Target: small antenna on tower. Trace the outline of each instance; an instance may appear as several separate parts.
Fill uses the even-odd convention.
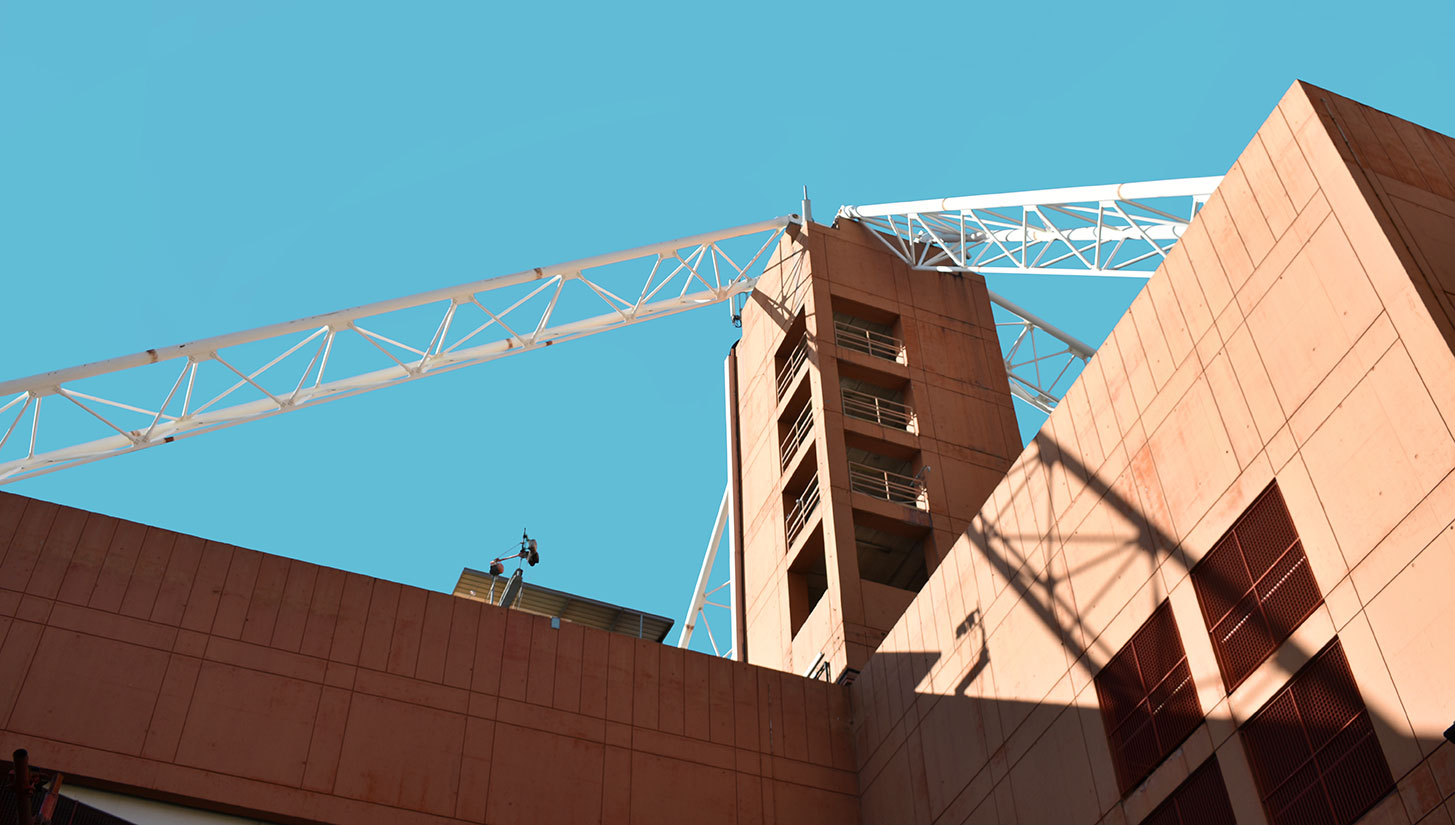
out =
[[[806,184],[803,187],[803,196],[802,200],[801,213],[804,223],[805,229],[812,220],[811,205]]]
[[[519,552],[502,556],[491,561],[488,571],[495,576],[504,575],[504,562],[509,559],[524,560],[528,565],[533,566],[537,565],[540,559],[536,540],[530,538],[527,531],[523,530]],[[516,565],[519,567],[519,560]]]
[[[517,567],[508,580],[498,606],[509,609],[519,597],[523,584],[523,571],[520,566],[522,559],[527,565],[534,566],[540,562],[536,540],[530,538],[527,531],[523,530],[519,552],[494,559],[490,564],[489,571],[493,576],[501,576],[504,572],[504,562],[508,559],[517,559]],[[493,603],[494,581],[492,579],[491,598]]]

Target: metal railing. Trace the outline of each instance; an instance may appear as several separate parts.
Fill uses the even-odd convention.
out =
[[[907,431],[911,430],[914,420],[914,413],[908,405],[868,393],[845,388],[841,390],[844,414],[849,417]]]
[[[794,505],[785,516],[785,522],[787,545],[791,547],[803,530],[809,519],[816,511],[819,504],[819,486],[816,474],[795,501]]]
[[[850,489],[883,500],[915,507],[919,509],[928,509],[925,485],[921,479],[892,472],[856,462],[849,461]]]
[[[837,345],[845,348],[863,353],[873,357],[898,363],[905,363],[905,353],[903,341],[885,333],[837,319],[834,323]]]
[[[807,441],[812,431],[813,420],[811,403],[805,405],[803,410],[781,442],[780,465],[781,469],[786,469],[792,458],[805,441]]]
[[[806,360],[808,351],[808,335],[805,333],[778,374],[776,380],[777,399],[781,401],[797,373]]]

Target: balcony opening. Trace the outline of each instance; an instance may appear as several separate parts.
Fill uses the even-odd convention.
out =
[[[781,402],[806,362],[811,348],[811,340],[807,333],[805,317],[800,313],[789,326],[775,356],[775,377],[777,394],[776,399]]]
[[[779,418],[778,427],[780,454],[780,470],[786,470],[803,445],[814,439],[814,420],[812,403],[808,385],[804,382],[787,405],[785,414]]]
[[[922,537],[882,529],[865,523],[856,515],[854,532],[860,579],[917,593],[926,583],[929,571]]]
[[[827,582],[825,556],[822,529],[815,529],[808,537],[788,570],[788,582],[790,617],[790,636],[796,636],[827,592]]]
[[[844,415],[848,418],[865,421],[889,428],[913,433],[917,431],[915,415],[903,389],[896,389],[866,380],[845,375],[841,374],[841,395]]]
[[[794,476],[787,480],[784,485],[783,502],[785,526],[786,546],[791,549],[819,509],[820,495],[819,481],[816,470],[816,462],[803,462]]]
[[[929,471],[913,456],[898,457],[868,450],[856,445],[850,439],[848,445],[849,478],[851,490],[879,499],[923,510],[929,510],[924,476]]]
[[[861,353],[877,359],[903,364],[907,363],[904,343],[900,336],[898,317],[875,308],[836,297],[833,297],[835,342],[841,348]]]

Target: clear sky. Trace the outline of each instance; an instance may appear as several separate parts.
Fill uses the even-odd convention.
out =
[[[845,204],[1223,173],[1296,77],[1447,133],[1455,133],[1454,3],[877,4],[235,3],[0,3],[0,380],[798,211],[800,187],[807,184],[820,220]],[[529,528],[545,558],[530,580],[681,619],[725,480],[722,360],[736,333],[718,307],[15,484],[14,491],[231,543],[445,591],[464,566],[482,567]],[[1036,277],[991,286],[1094,345],[1103,340],[1140,284]]]

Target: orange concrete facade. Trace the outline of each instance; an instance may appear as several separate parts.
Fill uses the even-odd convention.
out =
[[[1190,777],[1218,776],[1237,825],[1271,822],[1253,729],[1318,654],[1338,642],[1384,778],[1355,777],[1374,792],[1360,823],[1455,825],[1455,747],[1440,735],[1454,720],[1455,522],[1455,141],[1305,84],[1294,84],[1029,448],[1018,450],[981,280],[905,271],[856,226],[814,227],[786,244],[747,312],[738,357],[748,664],[725,661],[495,608],[9,495],[0,497],[0,748],[28,747],[34,763],[94,785],[282,822],[711,822],[957,825],[1133,825],[1159,818]],[[1245,514],[1275,484],[1302,549],[1298,568],[1317,594],[1283,639],[1234,680],[1208,620],[1207,570]],[[1166,619],[1187,677],[1174,686],[1198,711],[1145,773],[1120,772],[1103,706],[1110,672],[1136,638]],[[798,676],[823,652],[832,669],[863,667],[849,688]],[[822,480],[817,507],[788,531],[808,477]],[[858,567],[877,564],[871,575],[916,587],[867,587]],[[882,471],[883,498],[872,491],[852,465]],[[863,334],[846,352],[833,319]],[[858,543],[877,544],[898,566],[861,554]],[[777,387],[805,332],[812,345]],[[817,530],[823,570],[803,561]]]
[[[693,822],[848,822],[858,814],[846,692],[840,688],[663,645],[544,618],[0,493],[0,720],[0,749],[28,748],[35,765],[64,772],[70,781],[284,823],[682,823],[680,811],[694,811]]]
[[[1455,624],[1455,358],[1455,244],[1455,141],[1307,85],[1294,85],[1031,445],[1027,448],[852,686],[863,823],[1052,823],[1076,825],[1139,823],[1193,771],[1215,755],[1239,825],[1268,822],[1239,729],[1317,651],[1338,637],[1396,785],[1362,822],[1449,824],[1455,811],[1455,748],[1440,736],[1455,718],[1455,664],[1450,640]],[[1190,574],[1260,492],[1277,480],[1323,601],[1246,681],[1227,691]],[[1124,794],[1119,789],[1093,679],[1159,606],[1170,601],[1204,720],[1149,776]]]
[[[912,272],[859,224],[849,222],[832,228],[815,224],[783,241],[743,314],[743,337],[736,349],[739,421],[746,653],[749,662],[802,674],[822,653],[832,677],[861,669],[1007,470],[1021,446],[985,283],[981,276]]]

